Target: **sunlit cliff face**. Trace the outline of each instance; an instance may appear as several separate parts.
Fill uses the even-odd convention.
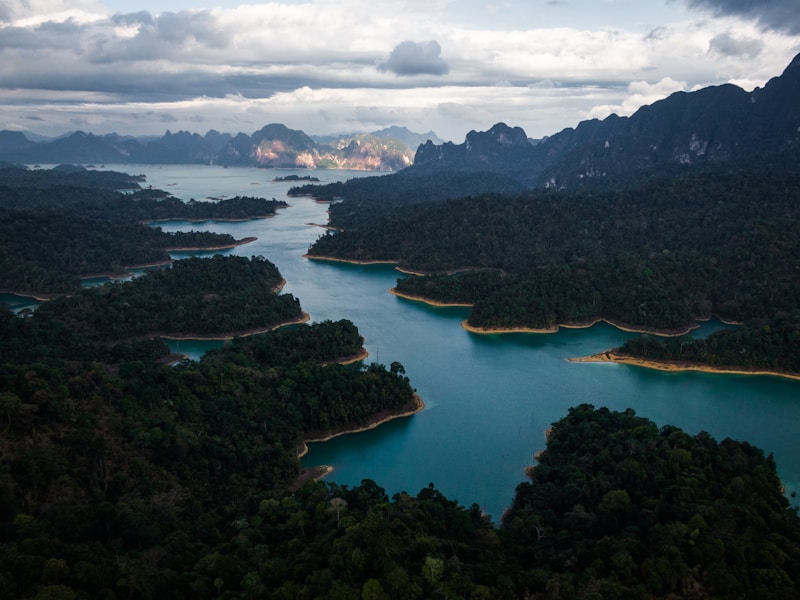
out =
[[[279,158],[279,154],[285,152],[285,145],[280,141],[274,140],[269,142],[263,141],[255,148],[255,156],[259,162],[265,162],[277,160]]]
[[[314,155],[309,152],[302,152],[295,157],[295,162],[298,167],[309,168],[315,168],[318,162]]]

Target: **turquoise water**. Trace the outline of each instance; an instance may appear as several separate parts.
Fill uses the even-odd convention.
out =
[[[241,194],[286,199],[291,204],[274,218],[244,223],[200,223],[173,222],[158,224],[167,231],[194,229],[227,232],[238,238],[254,235],[259,240],[223,253],[264,256],[276,264],[288,282],[284,292],[295,294],[314,321],[344,318],[354,321],[365,338],[371,361],[387,364],[399,360],[427,405],[425,411],[369,431],[310,445],[304,465],[329,464],[336,468],[330,478],[350,486],[370,477],[392,494],[403,490],[414,494],[431,481],[449,497],[468,505],[476,503],[497,520],[513,496],[516,485],[524,480],[523,468],[533,463],[533,454],[545,446],[544,430],[566,413],[569,407],[585,402],[618,410],[629,408],[661,425],[674,424],[693,434],[705,429],[718,440],[727,437],[751,442],[774,455],[788,494],[800,487],[800,382],[769,377],[658,372],[630,366],[604,363],[569,363],[566,358],[592,354],[618,345],[630,335],[602,323],[585,330],[564,330],[554,335],[516,334],[482,336],[466,332],[460,325],[467,314],[467,309],[435,308],[395,297],[387,292],[400,274],[389,265],[365,266],[307,260],[301,256],[322,230],[312,224],[326,223],[326,206],[305,198],[285,198],[290,183],[272,183],[275,175],[314,174],[324,182],[365,175],[359,172],[222,169],[217,167],[124,165],[110,168],[148,175],[148,183],[184,199]],[[714,321],[703,324],[703,335],[722,325]],[[190,343],[182,340],[183,351],[190,350]]]

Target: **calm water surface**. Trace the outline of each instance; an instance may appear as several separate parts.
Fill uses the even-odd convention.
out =
[[[304,465],[329,464],[336,468],[330,478],[351,486],[372,478],[391,495],[402,490],[414,494],[431,482],[449,497],[468,505],[476,502],[497,521],[512,499],[516,485],[524,480],[523,468],[533,463],[533,454],[545,446],[544,431],[549,425],[565,415],[569,407],[585,402],[618,410],[629,408],[661,425],[674,424],[692,434],[705,430],[719,440],[729,437],[750,442],[774,454],[788,494],[800,487],[800,382],[769,377],[657,372],[625,365],[566,362],[567,357],[588,355],[616,346],[630,335],[602,323],[585,330],[567,330],[551,335],[515,334],[482,336],[468,333],[459,326],[468,313],[465,309],[430,307],[398,298],[388,293],[400,274],[389,265],[361,266],[310,260],[301,257],[322,231],[316,224],[327,223],[326,206],[305,198],[286,198],[290,184],[271,180],[291,173],[315,175],[325,182],[362,176],[366,173],[334,171],[282,171],[194,166],[117,165],[108,168],[147,175],[147,183],[184,199],[240,195],[285,199],[291,204],[274,218],[242,223],[189,223],[176,221],[159,225],[166,231],[197,229],[231,233],[234,237],[256,236],[258,240],[229,252],[243,256],[262,255],[276,264],[288,282],[284,292],[294,294],[314,321],[348,318],[358,326],[372,361],[388,364],[399,360],[426,403],[426,409],[410,418],[393,421],[373,430],[311,445]],[[179,349],[197,358],[206,349],[181,340]],[[721,325],[712,321],[704,326],[705,333]]]

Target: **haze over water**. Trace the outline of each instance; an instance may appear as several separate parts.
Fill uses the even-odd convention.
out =
[[[568,363],[567,358],[595,353],[618,345],[630,335],[602,323],[585,330],[565,330],[551,335],[515,334],[482,336],[466,332],[460,325],[469,310],[456,308],[436,308],[401,299],[387,293],[401,274],[388,265],[365,266],[309,260],[301,257],[323,230],[308,223],[327,223],[326,206],[307,198],[288,198],[284,195],[293,184],[271,180],[288,174],[313,175],[326,182],[364,176],[372,173],[331,171],[282,171],[194,166],[115,165],[108,168],[147,176],[147,183],[186,200],[239,194],[287,200],[290,205],[273,218],[241,223],[159,223],[165,231],[196,229],[229,233],[238,238],[254,235],[259,240],[226,252],[245,256],[262,255],[277,265],[287,282],[284,292],[294,294],[313,321],[349,319],[358,326],[370,355],[368,362],[402,362],[412,383],[426,403],[426,410],[409,418],[392,421],[376,429],[311,445],[303,465],[331,464],[336,469],[329,478],[342,484],[355,485],[370,477],[391,495],[404,490],[414,495],[431,481],[445,494],[467,506],[476,503],[497,521],[512,499],[516,485],[525,480],[524,467],[534,463],[533,454],[545,446],[545,429],[579,403],[588,403],[620,411],[629,408],[661,425],[673,424],[692,434],[705,430],[718,440],[728,437],[748,441],[773,454],[788,494],[800,488],[800,382],[772,377],[660,372],[624,365],[601,363]],[[204,349],[182,341],[180,350],[198,356]],[[721,325],[713,322],[703,325],[706,332]]]

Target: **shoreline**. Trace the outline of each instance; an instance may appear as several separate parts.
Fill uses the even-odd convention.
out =
[[[633,326],[619,323],[603,318],[599,318],[590,322],[580,323],[560,323],[548,328],[512,327],[499,328],[479,327],[470,325],[467,320],[464,320],[461,325],[464,329],[472,333],[481,334],[525,333],[546,334],[557,333],[561,328],[574,329],[586,329],[592,327],[598,323],[603,322],[622,331],[633,333],[647,334],[665,337],[679,337],[688,334],[701,326],[697,324],[689,325],[685,329],[677,330],[639,329]]]
[[[320,437],[308,437],[304,438],[298,448],[297,458],[299,459],[307,455],[309,451],[308,444],[312,443],[325,442],[340,436],[367,431],[375,428],[385,423],[395,419],[409,417],[425,409],[425,404],[422,398],[414,391],[411,400],[399,409],[393,411],[389,410],[380,411],[372,416],[365,425],[352,428],[338,429],[331,432]]]
[[[257,240],[257,237],[246,237],[229,244],[215,246],[201,247],[165,248],[165,252],[177,252],[200,251],[211,251],[231,249],[243,245],[250,243]]]
[[[333,364],[346,365],[354,364],[361,361],[365,360],[369,355],[368,351],[362,347],[359,353],[346,357],[341,358],[336,360],[323,362],[322,365],[325,366]]]
[[[173,221],[193,223],[220,222],[229,222],[234,223],[271,218],[276,216],[276,212],[271,214],[261,215],[257,215],[246,217],[239,217],[217,218],[212,217],[204,218],[184,218],[172,217],[152,219],[142,221],[143,224],[165,223]]]
[[[584,363],[598,363],[602,362],[623,364],[667,372],[687,372],[691,371],[698,372],[718,374],[747,375],[764,375],[785,378],[800,381],[800,374],[764,370],[729,367],[717,367],[696,363],[683,362],[664,360],[662,361],[643,359],[632,356],[620,354],[611,350],[584,357],[568,358],[567,362]]]
[[[382,411],[370,418],[366,425],[350,429],[338,430],[320,438],[304,438],[298,448],[297,455],[298,461],[309,453],[308,443],[324,442],[339,436],[366,431],[377,427],[391,420],[408,417],[424,410],[425,404],[420,396],[414,391],[411,401],[401,408],[401,412],[389,411]],[[289,491],[295,491],[308,481],[319,481],[334,471],[334,467],[330,465],[319,465],[303,469],[289,486]]]
[[[17,296],[23,298],[28,298],[42,302],[46,302],[50,300],[66,294],[68,293],[52,293],[52,294],[33,292],[24,292],[4,290],[0,290],[0,294],[3,294]]]
[[[161,338],[179,341],[185,340],[206,341],[222,341],[231,340],[237,337],[246,337],[270,332],[281,328],[287,326],[304,323],[310,321],[310,314],[303,312],[301,316],[290,321],[283,322],[267,327],[250,329],[239,332],[234,332],[216,335],[182,334],[149,334],[145,337]]]
[[[302,257],[310,260],[314,260],[336,262],[359,265],[391,264],[395,265],[399,264],[397,260],[382,260],[362,261],[350,259],[345,259],[321,256],[319,255],[303,254]]]
[[[390,288],[388,293],[407,300],[424,303],[425,304],[436,307],[464,307],[468,308],[474,306],[470,303],[446,303],[428,299],[421,296],[416,296],[397,291],[396,288]]]
[[[120,279],[134,275],[130,270],[137,269],[147,269],[170,265],[176,260],[168,257],[168,259],[147,263],[128,265],[124,266],[125,271],[117,273],[107,272],[94,273],[78,275],[78,279],[82,280],[98,278],[107,278],[113,280]],[[201,247],[171,248],[165,248],[164,252],[192,252],[213,251],[230,249],[256,241],[258,237],[247,237],[230,244],[217,246]],[[19,295],[24,295],[14,292],[9,292]]]

